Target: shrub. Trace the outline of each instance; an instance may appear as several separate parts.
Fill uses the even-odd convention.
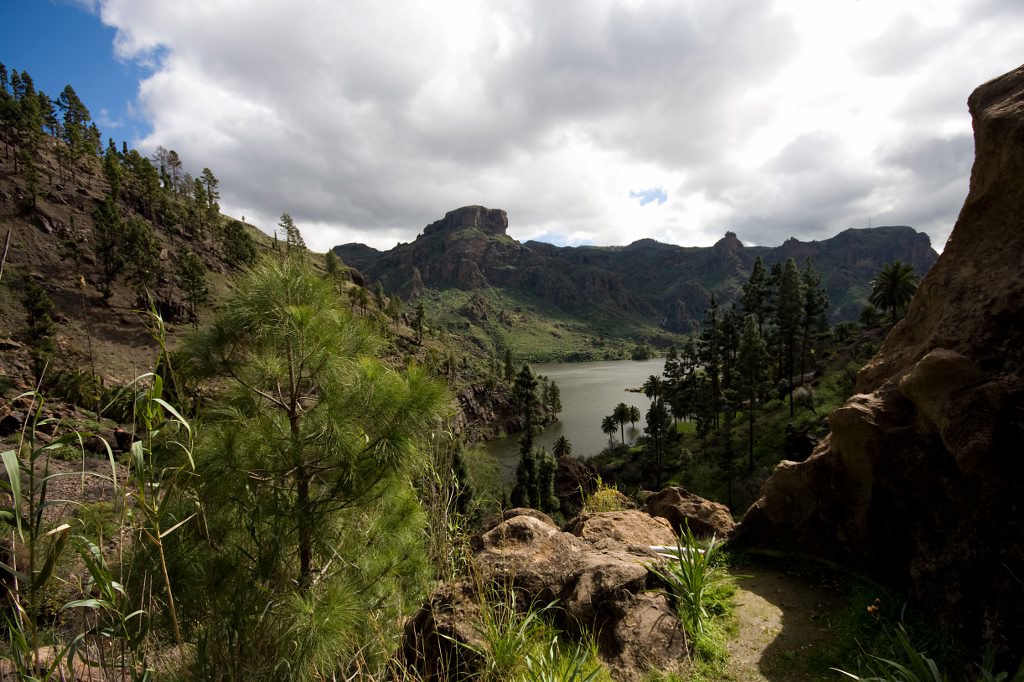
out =
[[[690,637],[698,642],[707,631],[709,621],[722,606],[716,604],[717,610],[713,605],[715,588],[732,580],[716,557],[721,544],[713,537],[703,550],[686,524],[683,531],[677,545],[677,550],[665,563],[648,565],[649,569],[666,585],[666,592],[680,620]]]
[[[621,511],[631,507],[628,498],[620,492],[614,484],[607,484],[598,476],[595,490],[590,494],[585,496],[581,513],[591,514],[600,512]]]

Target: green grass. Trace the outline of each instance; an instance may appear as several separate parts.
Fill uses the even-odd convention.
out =
[[[594,640],[585,634],[576,643],[565,637],[551,623],[557,607],[553,602],[542,607],[532,603],[524,609],[517,601],[516,592],[512,587],[499,587],[484,589],[477,629],[483,641],[481,645],[459,644],[477,654],[484,663],[477,678],[485,682],[523,681],[528,682],[560,682],[564,680],[583,682],[611,682],[611,678],[599,660]]]
[[[650,341],[656,346],[666,347],[682,338],[668,333],[638,316],[596,307],[586,307],[569,312],[551,304],[513,290],[488,288],[474,291],[464,291],[456,289],[429,289],[424,294],[430,324],[435,330],[448,332],[460,342],[501,358],[506,349],[511,349],[516,362],[551,362],[569,360],[604,360],[629,358],[638,341]]]

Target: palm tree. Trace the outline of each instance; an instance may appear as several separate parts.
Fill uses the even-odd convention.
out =
[[[609,415],[603,418],[601,424],[601,428],[604,433],[609,436],[609,441],[611,447],[615,444],[612,439],[612,435],[618,430],[618,426],[614,416]]]
[[[619,425],[620,431],[620,439],[624,445],[624,424],[630,419],[629,408],[625,403],[620,402],[614,409],[612,415],[615,421]]]
[[[572,445],[564,435],[559,437],[553,445],[553,454],[558,458],[572,454]]]
[[[650,375],[646,382],[643,384],[642,389],[645,395],[649,398],[653,399],[661,396],[663,386],[663,382],[661,377],[657,375]]]
[[[641,413],[638,407],[634,406],[631,406],[628,408],[629,412],[629,420],[633,429],[635,429],[635,423],[642,418]]]
[[[868,302],[884,311],[890,311],[892,325],[895,326],[898,319],[898,313],[908,305],[916,290],[920,279],[914,272],[911,264],[895,261],[884,266],[871,282],[872,289]]]

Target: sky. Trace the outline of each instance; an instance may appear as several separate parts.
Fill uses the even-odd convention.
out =
[[[222,210],[271,232],[283,212],[291,214],[311,249],[358,241],[382,249],[413,240],[424,227],[458,206],[476,204],[507,210],[512,237],[566,244],[624,245],[645,237],[686,246],[711,245],[729,229],[747,244],[778,245],[788,238],[825,239],[845,229],[898,224],[924,230],[941,251],[966,195],[974,150],[966,98],[976,86],[1024,63],[1024,2],[1013,0],[515,0],[499,3],[482,0],[260,0],[0,0],[0,62],[31,72],[38,87],[55,96],[71,82],[105,135],[150,153],[158,146],[176,150],[194,175],[209,166],[220,180]]]

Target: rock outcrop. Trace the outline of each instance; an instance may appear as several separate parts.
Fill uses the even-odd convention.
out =
[[[599,654],[617,680],[637,680],[649,669],[682,669],[686,664],[686,638],[664,596],[653,589],[658,583],[646,566],[656,559],[646,546],[673,544],[674,535],[666,522],[639,511],[605,512],[578,518],[568,526],[572,532],[563,532],[541,514],[523,510],[511,510],[499,522],[474,540],[478,581],[462,581],[437,587],[426,605],[406,624],[403,651],[405,661],[427,679],[453,679],[452,674],[478,670],[481,663],[473,648],[482,646],[481,617],[481,590],[493,604],[495,599],[508,601],[513,593],[517,607],[557,605],[558,625],[571,637],[582,627],[596,637]]]
[[[676,533],[680,533],[685,524],[697,538],[705,538],[713,535],[720,539],[725,539],[732,533],[735,524],[728,507],[720,503],[707,500],[688,491],[681,487],[670,487],[650,496],[647,501],[647,510],[650,515],[666,519]]]
[[[979,87],[968,100],[974,124],[976,156],[968,195],[944,252],[921,284],[903,321],[891,332],[876,357],[858,374],[857,394],[830,417],[831,432],[805,463],[781,463],[736,531],[734,544],[800,553],[849,565],[910,594],[917,608],[934,615],[979,651],[990,642],[1000,651],[1024,651],[1024,475],[1024,189],[1024,71],[1023,67]]]
[[[476,229],[492,235],[506,235],[508,227],[508,220],[506,212],[500,209],[490,209],[480,206],[466,206],[449,212],[441,219],[424,228],[423,234],[428,235],[457,232],[464,229]]]

